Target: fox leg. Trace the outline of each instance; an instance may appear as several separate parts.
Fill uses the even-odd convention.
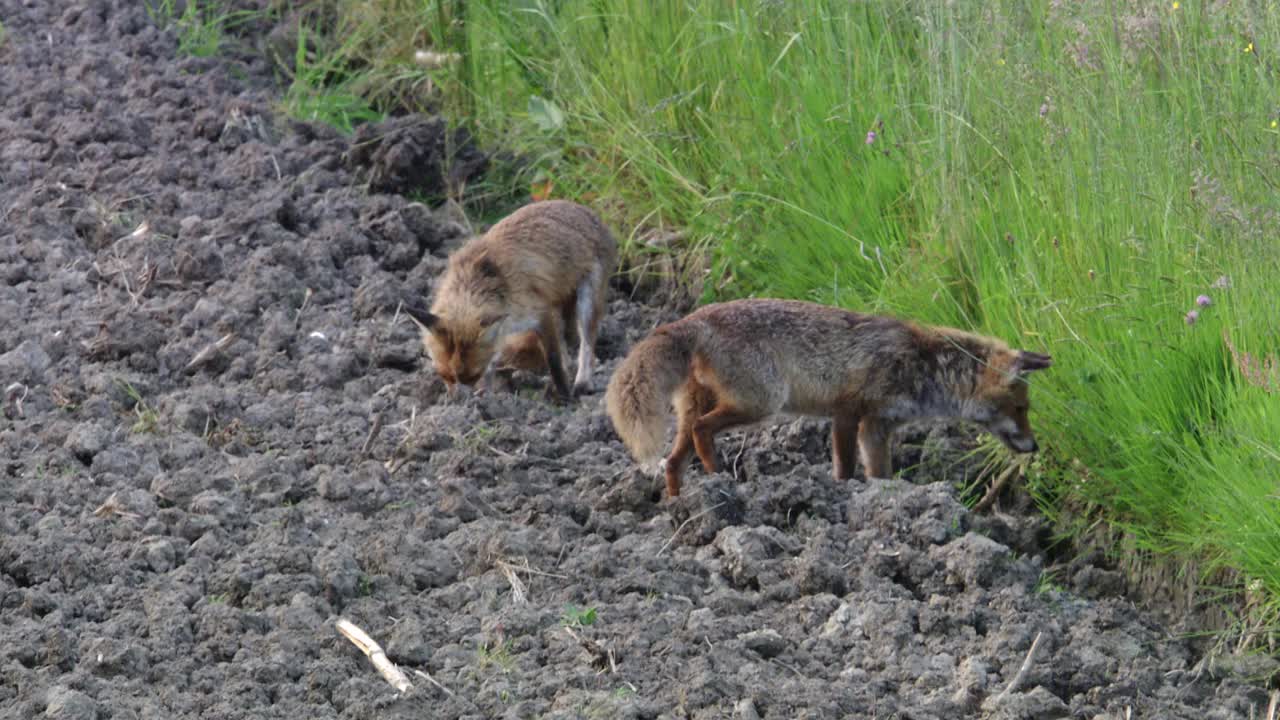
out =
[[[497,387],[507,387],[510,379],[510,374],[503,371],[500,360],[501,353],[496,353],[488,364],[474,387],[474,391],[479,395],[487,394]]]
[[[832,452],[833,476],[837,480],[853,479],[856,467],[859,419],[856,415],[844,414],[838,414],[833,418],[832,429]]]
[[[677,424],[674,445],[664,464],[664,472],[668,497],[675,497],[680,494],[681,476],[690,458],[690,454],[693,449],[693,425],[698,416],[693,405],[692,391],[687,390],[676,397]]]
[[[578,351],[577,360],[577,371],[574,383],[574,393],[578,394],[590,392],[592,388],[592,375],[595,358],[593,351],[599,327],[599,323],[604,311],[605,287],[604,274],[600,265],[596,263],[577,289],[575,313],[577,322]]]
[[[675,407],[677,414],[677,425],[674,446],[664,463],[664,471],[669,498],[679,496],[682,474],[689,461],[691,452],[694,448],[694,427],[696,422],[714,403],[714,398],[708,389],[690,380],[675,397]]]
[[[561,306],[561,314],[563,333],[567,346],[572,347],[578,343],[578,329],[579,325],[577,295],[575,294]]]
[[[858,440],[865,472],[868,479],[888,479],[892,477],[892,458],[889,445],[891,428],[875,417],[867,417],[862,420],[858,432]]]
[[[699,418],[694,424],[692,436],[696,451],[707,473],[716,472],[717,468],[714,440],[715,435],[723,430],[737,426],[746,425],[759,421],[766,413],[748,412],[726,404],[721,403],[715,409]]]
[[[477,392],[481,394],[488,393],[507,393],[514,392],[514,368],[498,365],[490,367],[481,381],[477,386]]]
[[[552,311],[544,314],[540,323],[539,332],[546,355],[546,359],[551,379],[550,393],[560,400],[567,400],[570,396],[570,390],[563,360],[563,346],[561,317],[559,313]]]
[[[542,372],[547,366],[545,355],[541,339],[535,330],[529,330],[506,337],[501,352],[496,354],[487,374],[484,387],[492,387],[510,392],[514,390],[513,375],[516,370],[525,370],[533,372]]]

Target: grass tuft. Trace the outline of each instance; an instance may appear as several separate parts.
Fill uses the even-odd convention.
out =
[[[199,57],[210,57],[218,53],[224,44],[227,33],[260,15],[260,11],[243,10],[233,11],[224,9],[217,0],[187,0],[179,12],[177,0],[159,0],[147,3],[147,10],[152,21],[164,27],[175,27],[178,35],[178,54]]]

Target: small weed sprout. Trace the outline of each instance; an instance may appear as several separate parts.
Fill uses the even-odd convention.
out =
[[[469,428],[466,432],[453,434],[453,438],[457,447],[473,455],[479,454],[486,449],[491,449],[493,440],[498,436],[499,428],[493,423],[481,423]]]
[[[574,605],[567,605],[561,619],[561,624],[568,627],[584,627],[594,625],[597,620],[597,612],[596,608],[579,608]]]
[[[1058,582],[1057,573],[1053,570],[1047,569],[1042,571],[1038,579],[1034,590],[1036,594],[1060,593],[1064,592],[1064,587]]]
[[[491,666],[497,667],[504,674],[510,673],[515,664],[515,659],[512,653],[513,644],[511,640],[506,640],[492,645],[486,643],[477,650],[477,659],[480,669],[485,669]]]
[[[130,430],[135,433],[156,433],[159,425],[159,415],[142,397],[138,390],[125,380],[120,379],[116,381],[133,402],[133,410],[137,419]]]

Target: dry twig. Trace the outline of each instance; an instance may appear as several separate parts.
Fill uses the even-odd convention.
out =
[[[513,565],[499,559],[496,564],[506,578],[512,589],[512,600],[514,604],[519,605],[527,602],[527,597],[526,586],[516,573]]]
[[[408,461],[407,457],[401,458],[401,451],[405,449],[414,437],[415,433],[417,406],[415,405],[407,422],[407,428],[405,437],[401,440],[393,450],[390,458],[383,464],[389,475],[394,475],[395,472]]]
[[[236,341],[237,335],[233,332],[225,335],[217,341],[208,344],[201,349],[184,368],[184,372],[188,374],[211,361],[228,348]]]
[[[402,693],[413,687],[406,675],[388,658],[380,645],[371,638],[361,629],[346,619],[339,619],[336,624],[337,629],[363,652],[383,677],[395,688]]]
[[[5,389],[5,405],[4,412],[6,417],[10,419],[17,417],[24,417],[25,415],[23,404],[29,393],[29,387],[21,382],[14,382]]]
[[[417,675],[423,678],[449,696],[454,696],[453,692],[433,678],[431,675],[424,671],[416,669],[413,672]]]
[[[578,635],[570,626],[563,626],[564,631],[576,641],[590,655],[592,666],[601,672],[609,670],[613,673],[617,673],[617,663],[612,649],[605,647],[595,640]]]
[[[991,506],[1008,481],[1022,470],[1023,466],[1023,461],[1017,461],[1009,464],[992,483],[985,494],[973,508],[973,512],[983,512]]]
[[[1031,666],[1035,654],[1041,641],[1042,633],[1038,632],[1022,664],[1017,672],[1003,691],[996,698],[994,703],[998,704],[1001,702],[1022,683]]]
[[[383,426],[383,412],[376,412],[373,418],[371,426],[361,447],[360,452],[361,458],[366,458],[369,456],[372,446],[379,434]]]
[[[713,511],[726,504],[726,501],[722,501],[691,516],[682,523],[664,545],[660,548],[655,557],[660,557],[685,527],[691,522]]]
[[[302,302],[296,311],[294,325],[295,323],[295,328],[300,327],[301,319],[304,312],[307,308],[313,295],[312,288],[306,288]]]
[[[113,492],[93,513],[97,517],[107,517],[116,515],[133,519],[140,519],[140,515],[128,511],[122,502],[119,500],[118,493]]]

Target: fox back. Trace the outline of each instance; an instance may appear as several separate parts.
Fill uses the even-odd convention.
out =
[[[892,317],[862,314],[810,302],[762,299],[737,301],[706,306],[680,322],[701,325],[706,366],[726,388],[747,387],[763,391],[777,411],[808,415],[829,416],[848,411],[896,420],[933,416],[962,416],[986,426],[1003,439],[1014,440],[1022,451],[1033,442],[1027,415],[1027,385],[1020,377],[1040,356],[1011,349],[1001,340],[950,328],[925,326]]]

